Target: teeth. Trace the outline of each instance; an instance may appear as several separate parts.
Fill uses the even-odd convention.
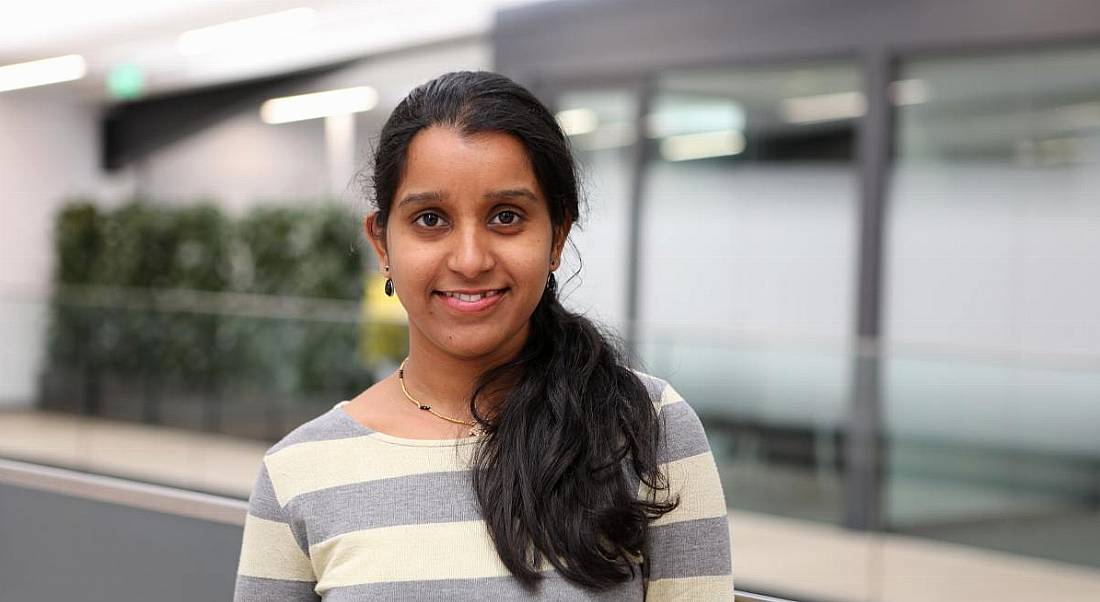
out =
[[[493,296],[498,294],[498,291],[492,291],[487,293],[475,294],[451,293],[444,293],[446,296],[458,299],[465,302],[475,302],[487,297]]]

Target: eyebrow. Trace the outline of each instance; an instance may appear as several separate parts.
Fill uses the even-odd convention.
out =
[[[432,202],[442,202],[446,196],[438,192],[421,192],[419,193],[412,193],[405,196],[398,204],[399,207],[409,204],[422,204]]]
[[[523,199],[537,203],[539,199],[533,192],[526,188],[515,188],[492,191],[485,194],[483,198],[496,201]],[[447,195],[443,193],[435,191],[412,193],[405,196],[399,201],[398,206],[401,207],[410,204],[422,204],[434,202],[442,202],[446,200]]]
[[[498,201],[517,199],[524,199],[535,203],[539,202],[538,198],[533,192],[526,188],[517,188],[515,189],[507,189],[495,191],[486,194],[485,198]]]

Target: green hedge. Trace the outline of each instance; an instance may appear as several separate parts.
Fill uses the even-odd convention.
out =
[[[56,295],[53,301],[48,347],[48,366],[73,367],[84,373],[106,373],[152,381],[155,387],[189,388],[210,391],[241,388],[293,397],[311,398],[336,391],[345,393],[369,384],[369,375],[361,359],[356,321],[331,317],[288,317],[285,312],[267,312],[287,297],[357,302],[361,297],[366,265],[356,215],[336,204],[263,206],[235,220],[209,201],[182,208],[136,200],[114,210],[102,210],[94,201],[83,200],[67,203],[55,218]]]

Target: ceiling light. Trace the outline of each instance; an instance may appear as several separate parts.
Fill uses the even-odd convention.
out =
[[[584,108],[579,108],[560,111],[556,114],[556,118],[564,133],[568,136],[573,136],[585,134],[595,131],[599,122],[597,115],[592,109]]]
[[[795,124],[804,124],[856,118],[860,117],[866,112],[866,99],[862,93],[854,91],[834,93],[784,99],[780,101],[780,114],[785,122]]]
[[[265,123],[276,124],[367,111],[375,107],[378,102],[378,93],[374,88],[367,86],[356,87],[271,99],[263,103],[260,110],[261,118]]]
[[[928,84],[925,80],[917,79],[908,79],[895,81],[891,83],[890,88],[891,99],[894,104],[901,106],[927,103],[931,96]]]
[[[662,139],[659,146],[661,157],[668,161],[681,161],[735,155],[744,151],[746,143],[743,134],[737,130],[730,129],[708,132],[670,136]]]
[[[180,35],[177,41],[177,50],[186,56],[221,50],[247,48],[253,45],[284,40],[286,36],[304,31],[312,27],[316,22],[316,11],[311,8],[302,7],[293,9],[239,20],[188,31]]]
[[[661,138],[678,135],[719,130],[733,130],[744,131],[747,122],[745,110],[740,104],[726,99],[714,100],[691,99],[685,100],[673,97],[659,102],[657,110],[646,116],[646,135],[651,138]]]
[[[629,122],[614,122],[600,126],[589,135],[576,139],[572,143],[577,150],[586,151],[596,151],[616,149],[627,147],[633,144],[636,138],[633,125]]]
[[[86,74],[86,61],[81,55],[66,55],[57,57],[15,64],[0,66],[0,92],[45,85],[80,79]]]

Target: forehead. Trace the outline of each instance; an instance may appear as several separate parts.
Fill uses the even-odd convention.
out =
[[[398,190],[398,199],[404,194],[431,191],[453,193],[467,190],[482,193],[494,189],[528,187],[537,194],[541,194],[525,148],[516,137],[500,132],[487,132],[463,136],[455,129],[435,126],[422,130],[416,134],[409,145],[404,172]]]

